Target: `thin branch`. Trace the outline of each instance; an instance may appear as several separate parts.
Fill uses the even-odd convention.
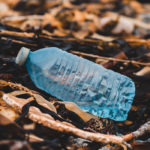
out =
[[[146,66],[150,66],[150,63],[144,63],[132,60],[125,60],[116,58],[108,57],[101,56],[90,54],[85,53],[81,52],[74,51],[70,51],[71,53],[82,56],[90,57],[99,59],[104,60],[115,61],[125,63],[129,63],[141,65]]]
[[[150,121],[147,122],[140,127],[140,128],[135,131],[124,136],[123,137],[124,140],[127,141],[128,141],[134,138],[137,138],[143,135],[148,131],[150,131]]]
[[[98,142],[107,143],[112,143],[117,144],[126,149],[126,147],[130,147],[130,144],[129,144],[125,142],[131,140],[134,138],[138,138],[138,137],[143,135],[144,134],[148,131],[150,131],[150,121],[149,121],[140,127],[140,128],[133,132],[123,136],[122,137],[113,135],[109,135],[98,133],[93,133],[79,129],[67,122],[65,122],[55,121],[52,116],[42,113],[37,107],[31,106],[29,110],[28,117],[35,122],[37,122],[52,129],[62,132],[70,133],[80,137],[86,139]],[[18,98],[13,95],[16,95],[16,92],[13,92],[8,94],[2,93],[3,97],[3,99],[6,103],[12,107],[18,112],[20,113],[22,110],[22,108],[24,105],[32,100],[31,98],[25,99]],[[38,95],[37,92],[29,90],[29,89],[25,87],[20,84],[17,84],[0,80],[0,87],[8,86],[21,90],[28,93],[29,94],[31,94],[31,96]],[[20,93],[21,95],[22,91],[21,91],[17,93]],[[41,101],[44,102],[46,101]]]
[[[29,20],[29,19],[36,20],[34,19],[39,20],[43,20],[44,18],[44,16],[42,15],[30,15],[26,16],[11,16],[2,18],[2,20],[0,20],[4,23],[7,22],[11,22],[16,21],[14,22],[18,21],[16,22],[20,21]]]
[[[112,42],[111,43],[111,39],[109,42],[105,39],[107,38],[112,38],[110,37],[109,37],[105,36],[107,37],[100,39],[102,40],[98,39],[84,39],[70,38],[56,37],[52,37],[51,34],[50,35],[48,31],[44,33],[47,35],[39,35],[40,38],[45,38],[49,40],[61,40],[63,42],[72,42],[84,44],[97,44],[99,46],[99,50],[104,50],[104,49],[107,45],[112,47],[116,47],[117,46],[116,43]],[[33,36],[36,35],[32,32],[29,33],[25,32],[22,31],[22,32],[13,31],[5,30],[4,29],[0,31],[0,35],[3,37],[8,36],[18,37],[29,38],[33,38]],[[144,40],[146,39],[124,39],[129,45],[136,46],[144,45],[145,46],[150,47],[150,40],[148,39]],[[112,40],[114,40],[113,37]]]
[[[150,131],[150,121],[149,121],[143,125],[137,130],[133,132],[134,137],[137,138],[140,136],[141,136],[148,131]]]
[[[59,121],[55,121],[50,115],[42,113],[39,109],[33,106],[31,106],[29,110],[28,117],[32,120],[39,123],[39,124],[43,124],[43,125],[55,130],[62,132],[70,133],[80,137],[86,139],[98,142],[107,143],[112,143],[122,145],[124,141],[122,137],[117,136],[113,135],[109,135],[98,133],[93,133],[82,130],[75,127],[72,124],[60,122]],[[17,98],[9,94],[4,94],[3,96],[3,100],[9,105],[11,106],[17,111],[21,112],[23,106],[28,102],[30,101],[26,100],[23,100],[19,98]]]

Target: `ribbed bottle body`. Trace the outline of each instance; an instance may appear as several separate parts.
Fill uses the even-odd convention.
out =
[[[120,121],[125,120],[133,101],[135,90],[134,84],[131,79],[125,76],[110,70],[106,69],[100,65],[99,65],[87,60],[61,50],[57,48],[51,47],[53,48],[47,48],[34,52],[30,52],[30,53],[26,62],[26,66],[32,80],[37,87],[58,98],[65,101],[71,101],[75,103],[80,106],[80,108],[93,114],[105,118],[109,118]]]

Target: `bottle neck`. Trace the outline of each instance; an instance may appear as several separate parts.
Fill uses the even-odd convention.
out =
[[[30,49],[23,47],[22,47],[19,52],[17,56],[15,61],[17,65],[18,64],[20,66],[24,65],[27,59],[30,52]]]

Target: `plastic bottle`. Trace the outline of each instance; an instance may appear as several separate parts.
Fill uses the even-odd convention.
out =
[[[106,69],[102,66],[85,59],[84,59],[55,47],[45,48],[32,52],[28,49],[23,47],[18,54],[16,61],[17,64],[21,65],[25,64],[31,79],[37,87],[54,96],[62,100],[67,101],[71,101],[75,103],[83,110],[97,116],[105,118],[109,118],[117,121],[121,121],[126,120],[129,111],[132,104],[135,93],[135,86],[133,82],[130,78],[108,69]]]

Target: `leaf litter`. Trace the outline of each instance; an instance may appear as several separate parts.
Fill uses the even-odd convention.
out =
[[[137,1],[98,0],[85,2],[78,0],[55,1],[41,0],[22,1],[18,0],[11,1],[7,0],[5,2],[1,0],[0,5],[1,10],[0,17],[0,71],[0,102],[0,124],[2,132],[0,143],[0,147],[20,149],[24,147],[27,149],[122,149],[132,148],[135,149],[149,149],[149,143],[150,127],[149,123],[150,119],[149,102],[150,91],[149,80],[149,68],[150,64],[149,57],[150,42],[149,38],[150,32],[150,21],[147,16],[149,12],[149,3],[145,4]],[[59,100],[36,88],[30,79],[24,67],[19,67],[14,63],[14,59],[19,50],[23,46],[30,48],[34,50],[44,47],[53,46],[62,48],[64,50],[85,58],[121,73],[127,75],[133,79],[136,85],[136,95],[127,120],[123,122],[117,122],[107,119],[100,118],[84,112],[74,103],[66,103]],[[13,134],[13,130],[10,130],[9,127],[15,127],[16,133],[21,134],[18,136]],[[17,148],[18,143],[23,146]],[[7,120],[7,125],[3,123]],[[6,146],[8,143],[10,146]]]

